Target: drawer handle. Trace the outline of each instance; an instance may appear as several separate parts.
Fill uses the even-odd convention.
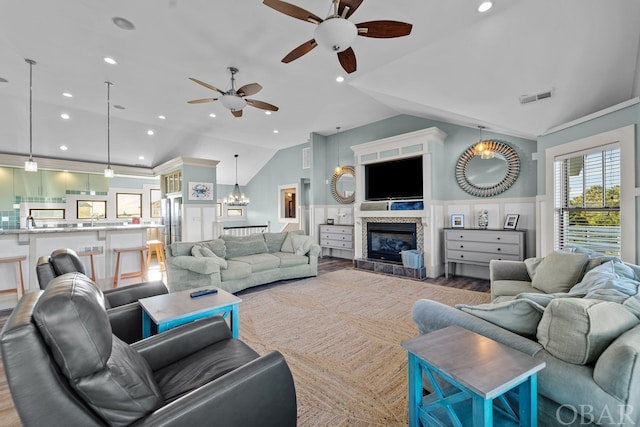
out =
[[[497,251],[501,251],[501,248],[497,248]]]
[[[502,238],[498,237],[497,236],[497,240],[500,240]]]
[[[464,245],[460,245],[461,250],[463,247],[464,249]]]
[[[461,238],[464,238],[464,236],[462,235],[458,236]]]
[[[460,255],[460,258],[464,258],[464,255]]]

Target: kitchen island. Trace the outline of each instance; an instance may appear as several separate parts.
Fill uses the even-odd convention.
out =
[[[38,227],[30,229],[9,229],[0,231],[0,258],[26,256],[27,260],[23,264],[23,272],[25,284],[25,293],[39,289],[36,274],[36,267],[39,257],[49,255],[52,251],[62,248],[69,248],[79,252],[90,250],[99,252],[94,257],[96,270],[95,274],[99,285],[103,290],[112,287],[116,256],[114,252],[116,248],[138,247],[146,244],[148,233],[161,229],[163,225],[153,224],[106,225],[87,226],[83,224],[82,226],[50,227]],[[0,285],[0,289],[12,288],[17,277],[16,267],[10,264],[0,266],[0,277],[5,278]],[[139,271],[139,260],[136,256],[122,258],[122,271]],[[17,303],[16,294],[7,294],[0,297],[0,310],[13,308]],[[87,272],[91,271],[88,257],[82,257]]]

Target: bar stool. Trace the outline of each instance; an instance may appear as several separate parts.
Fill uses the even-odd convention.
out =
[[[117,254],[115,276],[114,274],[113,288],[116,288],[118,286],[120,279],[125,279],[129,278],[140,277],[143,281],[146,280],[147,275],[146,268],[145,255],[144,253],[147,249],[146,245],[145,247],[124,248],[114,249]],[[140,271],[121,273],[121,255],[124,253],[134,253],[139,252],[140,262]]]
[[[91,274],[91,278],[94,283],[97,283],[96,278],[96,271],[94,259],[94,255],[99,255],[101,252],[98,250],[86,250],[81,252],[77,252],[78,257],[79,256],[89,256],[90,258]]]
[[[157,240],[150,240],[146,242],[147,244],[147,269],[149,269],[154,252],[161,272],[162,273],[166,272],[166,262],[164,252],[164,245],[161,241]]]
[[[26,260],[26,256],[20,256],[22,257],[4,258],[0,259],[0,263],[10,263],[17,262],[19,283],[16,283],[16,289],[6,289],[0,290],[0,294],[11,293],[16,292],[18,299],[20,299],[24,293],[24,282],[21,262]]]

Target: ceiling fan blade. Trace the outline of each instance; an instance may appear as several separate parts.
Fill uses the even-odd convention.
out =
[[[257,83],[253,83],[242,86],[236,92],[237,95],[242,97],[246,96],[250,96],[255,94],[259,92],[262,88],[262,86]]]
[[[225,92],[209,84],[194,78],[188,78],[191,80],[198,84],[199,84],[205,87],[218,92],[222,94],[225,94]]]
[[[196,104],[203,103],[212,102],[217,100],[217,98],[207,98],[203,99],[199,99],[187,101],[187,103],[192,104]]]
[[[339,61],[343,68],[347,73],[352,73],[356,71],[356,60],[355,53],[351,47],[339,53],[337,53]]]
[[[312,39],[306,42],[305,42],[299,46],[294,49],[282,59],[282,63],[289,63],[298,58],[304,55],[313,49],[317,46],[315,39]]]
[[[364,0],[342,0],[339,2],[338,11],[339,15],[346,19],[350,17],[356,10],[361,4]],[[345,9],[347,9],[346,14],[343,16]]]
[[[283,1],[277,0],[264,0],[263,4],[291,17],[316,24],[323,22],[323,19],[308,11],[295,5]]]
[[[231,110],[232,115],[236,117],[242,117],[243,111],[242,109],[238,110]]]
[[[402,22],[386,20],[381,20],[377,21],[371,21],[355,24],[358,29],[358,35],[366,37],[379,38],[390,38],[406,36],[410,34],[412,29],[412,24]]]
[[[250,99],[245,99],[248,105],[253,106],[253,107],[265,110],[274,111],[278,111],[279,107],[276,106],[262,101]]]

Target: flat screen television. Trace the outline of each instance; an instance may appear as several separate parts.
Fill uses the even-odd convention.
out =
[[[423,198],[423,161],[421,156],[369,164],[365,165],[365,200],[372,200],[419,199]]]

